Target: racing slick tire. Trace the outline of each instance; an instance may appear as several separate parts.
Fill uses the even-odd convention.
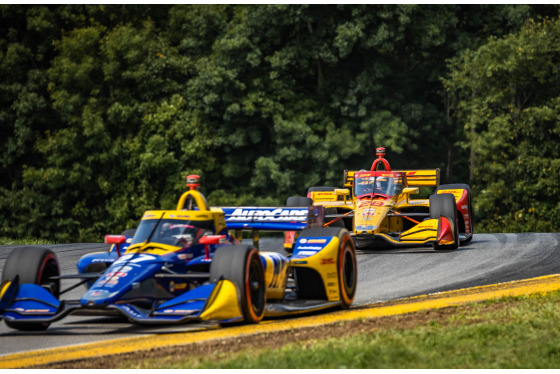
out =
[[[292,196],[287,199],[286,204],[287,207],[304,207],[311,206],[313,203],[312,199],[308,198],[309,197],[297,196]]]
[[[334,215],[338,214],[337,208],[325,208],[324,212],[325,218],[325,223],[326,227],[338,227],[345,228],[345,224],[343,219],[339,219],[333,222],[331,221],[335,220],[331,218],[327,218],[328,215]]]
[[[357,276],[358,272],[356,250],[354,243],[349,233],[345,228],[330,227],[324,228],[316,228],[303,230],[300,234],[298,238],[333,237],[339,238],[339,249],[337,257],[337,275],[340,295],[341,307],[346,310],[352,303],[357,289]],[[313,299],[326,299],[325,286],[319,274],[312,269],[302,268],[294,268],[296,277],[296,290],[298,298]]]
[[[449,219],[453,225],[454,235],[454,243],[447,245],[439,245],[435,241],[432,247],[436,250],[454,250],[458,248],[459,244],[459,234],[457,220],[457,213],[455,199],[452,194],[435,194],[430,196],[429,200],[430,218],[433,219],[438,219],[441,217],[445,217]]]
[[[10,254],[5,262],[2,274],[2,281],[10,279],[14,279],[16,275],[19,275],[19,284],[30,283],[40,285],[46,289],[58,299],[60,292],[60,279],[53,280],[49,278],[60,275],[59,264],[55,254],[48,248],[30,246],[14,250]],[[37,323],[17,322],[5,320],[6,324],[12,328],[24,331],[38,331],[47,329],[50,323]]]
[[[474,235],[474,216],[472,206],[472,196],[470,188],[467,184],[447,184],[438,186],[435,192],[437,193],[438,190],[461,189],[466,190],[468,194],[468,200],[469,222],[470,226],[472,235],[471,235],[462,242],[463,245],[471,241]]]
[[[258,323],[264,316],[266,300],[265,295],[266,290],[263,265],[257,249],[246,245],[234,245],[220,247],[215,251],[210,268],[210,281],[217,281],[222,277],[233,282],[236,286],[239,292],[239,300],[243,317],[243,323]]]

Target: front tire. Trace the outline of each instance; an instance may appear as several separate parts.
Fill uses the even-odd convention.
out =
[[[435,195],[431,195],[429,199],[430,219],[438,219],[441,217],[445,217],[450,221],[453,226],[454,234],[454,243],[447,245],[441,245],[437,244],[437,241],[433,243],[433,248],[436,250],[454,250],[458,248],[459,244],[459,236],[456,205],[454,196],[451,194],[439,194]]]
[[[60,279],[50,279],[60,275],[59,264],[55,254],[49,249],[41,247],[24,247],[12,251],[5,262],[2,274],[2,281],[15,278],[18,274],[20,284],[30,283],[40,285],[46,289],[58,299],[60,292]],[[31,323],[10,321],[6,320],[6,324],[11,327],[19,330],[28,331],[46,330],[51,323]]]
[[[264,268],[258,250],[246,245],[233,245],[218,248],[214,254],[210,269],[210,281],[217,281],[222,278],[232,281],[236,286],[239,292],[239,301],[241,308],[244,323],[258,323],[263,318],[266,304],[265,291]]]
[[[468,195],[468,203],[469,223],[471,230],[471,235],[463,241],[462,240],[461,244],[465,244],[471,241],[474,235],[474,215],[472,205],[472,194],[470,188],[467,184],[447,184],[438,186],[435,192],[436,194],[440,190],[452,190],[459,189],[466,190]],[[462,225],[464,226],[464,222]]]

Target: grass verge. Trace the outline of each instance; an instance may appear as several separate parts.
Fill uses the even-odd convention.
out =
[[[54,242],[46,240],[30,238],[26,239],[16,239],[5,237],[0,237],[0,245],[36,245],[53,244],[57,244]]]
[[[231,349],[212,351],[192,356],[186,351],[171,353],[162,352],[152,357],[121,357],[117,368],[181,368],[204,369],[231,368],[255,369],[336,368],[367,369],[383,368],[396,369],[404,368],[501,369],[558,368],[560,363],[560,291],[547,294],[536,294],[522,297],[506,298],[474,304],[447,308],[448,313],[436,314],[436,318],[426,318],[426,312],[417,312],[406,316],[407,323],[402,323],[404,316],[391,316],[387,323],[372,325],[370,321],[353,322],[362,326],[353,330],[344,323],[338,324],[342,333],[329,336],[319,334],[271,348],[261,348],[255,346],[239,351],[235,349],[235,342],[226,343]]]

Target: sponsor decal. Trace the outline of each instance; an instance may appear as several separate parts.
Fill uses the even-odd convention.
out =
[[[143,317],[143,315],[139,313],[134,309],[128,306],[124,305],[123,304],[122,309],[128,312],[129,314],[134,316],[138,318],[141,317]]]
[[[317,246],[299,246],[301,247],[296,247],[300,250],[310,250],[319,251],[323,249],[323,247]],[[314,251],[313,253],[315,253]]]
[[[120,272],[110,272],[106,273],[105,278],[107,280],[117,280],[120,278],[125,277],[129,274],[126,272],[122,272],[118,271]]]
[[[379,226],[356,226],[356,231],[367,231],[374,230]]]
[[[87,292],[86,293],[84,296],[85,299],[99,299],[107,297],[109,295],[109,291],[105,290],[91,290]]]
[[[376,209],[371,208],[367,208],[362,211],[362,216],[370,216],[375,215]]]
[[[328,272],[327,274],[327,278],[329,279],[338,278],[338,276],[336,272]]]
[[[306,264],[309,262],[305,261],[293,261],[293,264],[297,264],[295,265],[302,264]]]
[[[297,257],[306,257],[314,255],[318,252],[314,251],[300,251],[298,252],[297,253]]]
[[[250,220],[255,221],[304,221],[307,219],[308,209],[293,209],[279,208],[271,210],[265,209],[260,210],[254,209],[249,209],[237,208],[231,215],[227,217],[226,221],[246,221]]]
[[[325,258],[323,259],[322,259],[320,264],[323,265],[335,264],[335,262],[334,258]]]
[[[128,265],[126,265],[118,269],[119,273],[127,273],[133,270],[134,270],[132,266]]]
[[[185,283],[183,283],[175,284],[174,280],[169,283],[169,288],[170,292],[172,292],[186,289],[187,284]]]
[[[190,310],[172,309],[167,309],[163,311],[163,313],[170,314],[191,314],[194,312],[196,312],[196,310]]]
[[[194,255],[193,253],[182,253],[184,254],[180,254],[177,256],[179,260],[182,260],[191,259],[195,256]]]
[[[310,244],[313,243],[318,243],[323,244],[327,242],[327,240],[325,239],[310,239],[306,242]]]
[[[26,309],[22,311],[25,313],[47,313],[51,311],[48,309]]]
[[[129,254],[127,255],[121,256],[121,257],[113,263],[117,264],[122,263],[127,263],[131,264],[148,261],[155,260],[156,258],[155,256],[143,254],[133,259],[134,255],[133,254]]]
[[[313,239],[302,238],[298,239],[298,241],[299,244],[323,244],[327,243],[327,239]]]
[[[328,284],[327,282],[327,287],[335,287],[336,285],[336,283],[334,282],[329,282]]]

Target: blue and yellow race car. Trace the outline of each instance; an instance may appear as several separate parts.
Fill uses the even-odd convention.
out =
[[[352,302],[357,288],[357,270],[355,246],[347,230],[342,228],[323,228],[323,208],[314,206],[294,207],[209,207],[194,176],[189,176],[191,189],[183,194],[175,210],[151,210],[144,213],[133,235],[107,235],[104,241],[112,246],[108,252],[87,254],[78,261],[76,275],[60,275],[57,257],[49,248],[32,246],[15,249],[5,262],[0,287],[0,316],[10,327],[21,330],[44,330],[53,322],[73,313],[120,314],[137,323],[170,324],[191,321],[214,321],[223,325],[235,323],[256,323],[266,316],[279,316],[302,313],[337,307],[348,308]],[[258,230],[269,230],[297,232],[291,254],[258,251]],[[78,300],[65,300],[61,296],[83,283],[88,289]],[[243,230],[252,230],[253,245],[240,244],[239,237]],[[76,284],[65,290],[61,289],[61,279],[76,279]]]

